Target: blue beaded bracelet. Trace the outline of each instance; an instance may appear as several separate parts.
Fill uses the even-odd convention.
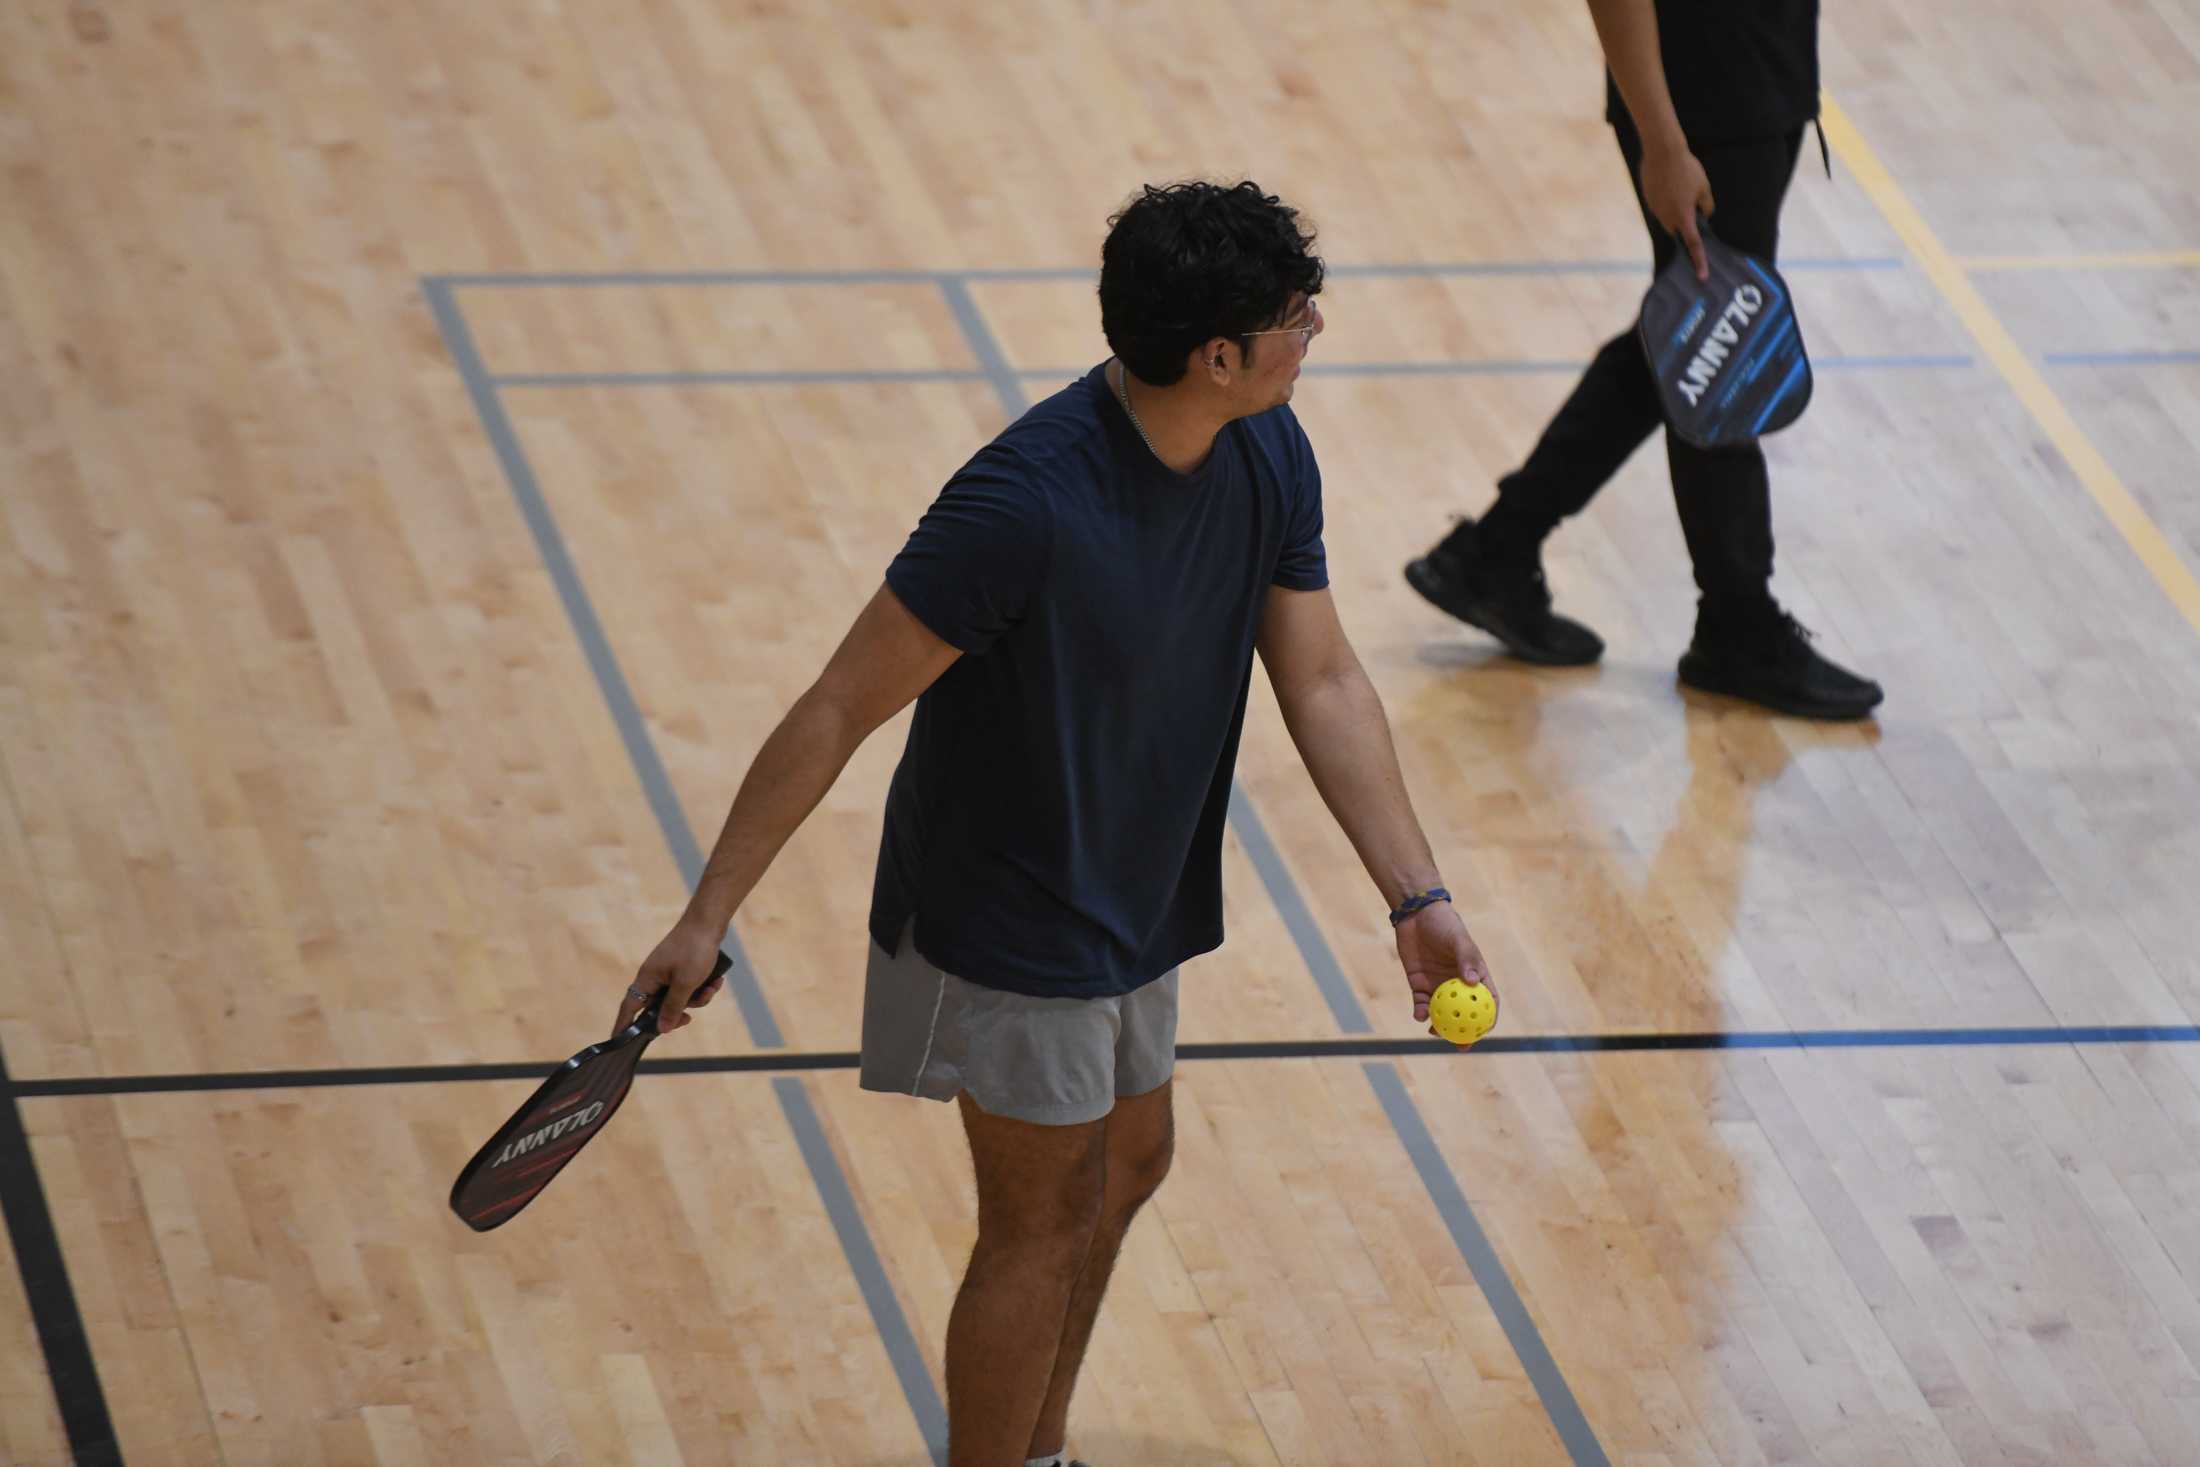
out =
[[[1436,887],[1423,892],[1409,895],[1400,906],[1389,914],[1390,923],[1395,927],[1419,911],[1438,902],[1452,902],[1451,894],[1444,888]]]

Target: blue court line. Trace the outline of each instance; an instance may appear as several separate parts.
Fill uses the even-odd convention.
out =
[[[2050,366],[2135,366],[2200,364],[2200,350],[2163,350],[2159,351],[2091,352],[2048,352],[2042,359]]]
[[[776,285],[936,284],[948,281],[991,283],[1094,281],[1099,273],[1097,263],[1089,267],[976,267],[958,270],[881,269],[559,272],[453,273],[427,277],[429,283],[454,288]],[[1648,276],[1650,260],[1637,259],[1511,260],[1329,264],[1325,273],[1334,278],[1492,277],[1572,275]],[[1781,271],[1902,271],[1907,265],[1900,257],[1797,257],[1781,261]]]
[[[426,296],[478,415],[556,587],[683,877],[692,887],[705,863],[629,688],[499,396],[483,366],[469,328],[447,282],[432,279],[424,282]],[[946,1463],[946,1414],[913,1334],[881,1266],[845,1178],[804,1093],[792,1098],[783,1087],[779,1096],[807,1166],[916,1423],[938,1467]],[[775,1049],[784,1043],[737,934],[729,929],[724,944],[735,962],[728,981],[756,1045]],[[802,1091],[803,1080],[782,1079],[774,1084]]]
[[[1475,1280],[1482,1291],[1576,1467],[1609,1467],[1609,1460],[1571,1392],[1525,1306],[1392,1063],[1369,1063],[1363,1067],[1392,1125]]]
[[[1014,368],[1001,359],[977,369],[878,369],[771,371],[684,371],[529,373],[490,376],[487,382],[499,389],[614,388],[717,386],[777,386],[992,382],[1007,402],[1010,398],[996,373],[1020,380],[1069,381],[1082,377],[1090,368]],[[1304,370],[1309,377],[1450,376],[1577,374],[1589,365],[1586,359],[1519,360],[1515,359],[1337,363],[1309,362]],[[1975,366],[1974,358],[1961,355],[1922,355],[1812,358],[1812,367],[1823,370],[1890,369],[1957,369]],[[960,300],[973,311],[967,291],[960,291]],[[1024,395],[1018,390],[1013,399],[1022,404]]]

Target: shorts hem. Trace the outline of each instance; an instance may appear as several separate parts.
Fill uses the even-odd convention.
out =
[[[938,1081],[920,1077],[913,1085],[906,1077],[859,1072],[859,1088],[864,1091],[938,1101],[951,1101],[964,1087],[958,1079],[943,1091]]]
[[[1119,1101],[1137,1099],[1153,1093],[1174,1079],[1175,1066],[1172,1064],[1168,1070],[1152,1083],[1141,1088],[1130,1090],[1119,1090],[1115,1098]]]
[[[1119,1097],[1112,1095],[1101,1101],[1040,1105],[1019,1104],[991,1105],[966,1086],[965,1090],[977,1106],[991,1116],[1045,1126],[1066,1126],[1086,1124],[1102,1119],[1112,1112]]]

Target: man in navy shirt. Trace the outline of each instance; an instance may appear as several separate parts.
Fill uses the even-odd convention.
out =
[[[1326,586],[1320,473],[1288,400],[1315,334],[1323,267],[1295,212],[1255,186],[1194,183],[1143,191],[1111,223],[1099,278],[1102,327],[1114,356],[1015,421],[955,474],[924,515],[835,655],[757,754],[684,916],[639,970],[618,1011],[622,1026],[661,988],[663,1028],[685,1024],[733,913],[866,736],[915,698],[918,706],[889,792],[869,922],[872,946],[863,1017],[862,1084],[959,1104],[978,1186],[978,1240],[947,1328],[946,1365],[952,1467],[1059,1461],[1076,1374],[1125,1228],[1169,1168],[1178,965],[1222,943],[1221,848],[1254,655],[1260,656],[1308,772],[1390,908],[1417,1022],[1444,978],[1488,981],[1484,960],[1450,903],[1405,792],[1382,706],[1346,639]]]
[[[1776,257],[1779,213],[1807,125],[1818,116],[1817,0],[1588,0],[1607,58],[1607,109],[1652,242],[1654,273],[1686,247],[1704,278],[1697,214],[1708,215],[1723,242],[1769,261]],[[1429,602],[1490,633],[1524,661],[1563,666],[1594,662],[1604,644],[1590,628],[1555,612],[1541,566],[1540,545],[1562,520],[1580,511],[1663,420],[1655,381],[1632,325],[1604,346],[1522,466],[1500,481],[1498,498],[1478,523],[1468,519],[1406,569],[1406,578]],[[1773,546],[1769,478],[1757,445],[1703,450],[1668,432],[1665,444],[1677,507],[1700,595],[1694,636],[1678,667],[1681,682],[1803,717],[1862,718],[1882,700],[1881,687],[1825,659],[1772,595]]]

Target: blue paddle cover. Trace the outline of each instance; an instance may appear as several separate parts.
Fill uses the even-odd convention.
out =
[[[1685,248],[1661,272],[1644,298],[1638,329],[1668,426],[1686,441],[1706,449],[1742,445],[1787,426],[1800,416],[1812,395],[1812,373],[1786,283],[1769,263],[1724,244],[1705,229],[1702,236],[1710,278],[1699,282]]]

